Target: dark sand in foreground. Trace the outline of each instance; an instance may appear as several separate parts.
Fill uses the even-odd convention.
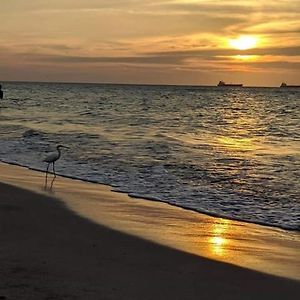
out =
[[[106,228],[75,215],[54,199],[0,183],[0,299],[24,300],[29,299],[139,299],[223,299],[296,299],[300,292],[300,282],[264,274],[188,254],[162,246]]]

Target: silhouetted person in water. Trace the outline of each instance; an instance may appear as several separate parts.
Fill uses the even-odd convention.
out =
[[[0,99],[3,99],[3,95],[5,95],[3,93],[1,83],[0,86]]]

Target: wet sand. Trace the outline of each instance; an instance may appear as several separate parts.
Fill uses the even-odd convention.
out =
[[[272,276],[248,269],[263,264],[267,272],[275,274],[279,272],[282,276],[297,279],[299,275],[298,233],[291,233],[256,225],[210,217],[187,211],[161,203],[128,198],[125,194],[111,192],[109,187],[58,177],[54,184],[52,194],[43,191],[43,174],[15,166],[0,164],[0,181],[27,188],[27,190],[0,183],[0,234],[1,238],[0,298],[5,299],[255,299],[294,299],[300,291],[300,281]],[[246,269],[231,264],[243,265],[242,260]],[[215,261],[202,256],[220,260]]]

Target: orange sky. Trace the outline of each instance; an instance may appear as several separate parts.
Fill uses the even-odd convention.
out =
[[[299,0],[213,0],[209,1],[197,0],[45,0],[2,0],[0,14],[0,81],[13,80],[91,82],[170,84],[200,84],[215,85],[221,79],[228,82],[241,82],[247,85],[278,86],[283,81],[293,84],[300,84],[300,9]],[[245,40],[255,41],[249,46],[241,44],[240,36]],[[248,47],[252,49],[239,50]]]

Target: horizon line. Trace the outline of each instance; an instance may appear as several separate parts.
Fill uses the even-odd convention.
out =
[[[129,83],[107,82],[84,82],[62,81],[37,81],[17,80],[0,80],[0,82],[5,83],[5,82],[10,83],[33,83],[64,84],[81,84],[102,85],[121,85],[142,86],[169,86],[188,87],[218,87],[216,83],[216,85],[194,84],[176,84],[148,83]],[[280,85],[276,86],[260,86],[243,85],[243,86],[238,88],[280,88]]]

